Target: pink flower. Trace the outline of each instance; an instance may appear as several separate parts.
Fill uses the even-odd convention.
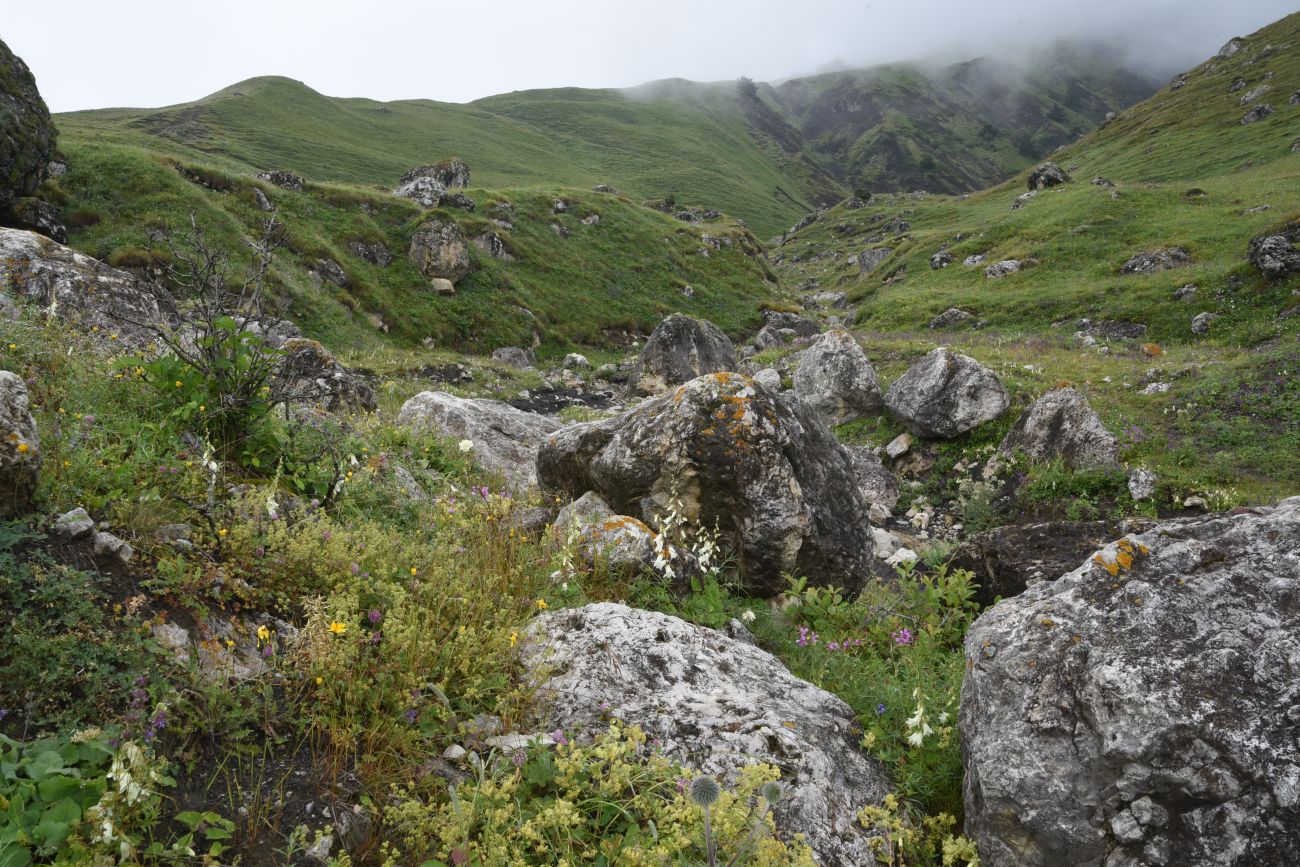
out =
[[[914,634],[910,628],[902,627],[891,634],[896,644],[901,646],[905,645],[909,645],[913,642],[915,638]]]

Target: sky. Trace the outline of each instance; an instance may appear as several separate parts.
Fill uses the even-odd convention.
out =
[[[31,68],[52,111],[124,106],[153,107],[189,101],[256,75],[284,75],[331,96],[361,96],[384,100],[422,98],[459,102],[515,90],[560,86],[622,87],[673,76],[708,82],[746,76],[766,82],[813,71],[837,60],[856,66],[901,60],[1016,55],[1060,37],[1099,38],[1117,43],[1161,75],[1195,66],[1233,35],[1245,35],[1295,10],[1295,0],[1103,0],[1048,4],[1040,0],[778,0],[657,0],[649,3],[612,0],[368,0],[364,3],[327,0],[62,0],[54,5],[3,0],[0,36]]]

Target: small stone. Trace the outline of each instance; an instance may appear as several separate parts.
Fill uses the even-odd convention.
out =
[[[1125,812],[1116,815],[1111,822],[1111,829],[1116,839],[1124,843],[1134,843],[1143,839],[1143,832],[1141,827],[1130,813]]]
[[[1130,806],[1129,810],[1138,823],[1144,826],[1164,827],[1167,823],[1169,818],[1168,811],[1163,807],[1154,803],[1149,796],[1144,796],[1134,801]]]
[[[1198,335],[1203,335],[1208,333],[1212,322],[1218,318],[1217,315],[1209,312],[1204,312],[1194,317],[1191,323],[1191,332]]]
[[[919,559],[919,555],[914,551],[908,548],[900,547],[891,554],[885,561],[887,565],[894,566],[906,563],[913,563]]]
[[[1180,302],[1187,302],[1195,299],[1199,288],[1193,284],[1188,284],[1174,291],[1173,299]]]
[[[1144,468],[1139,467],[1133,470],[1128,480],[1128,489],[1132,498],[1136,501],[1147,500],[1154,496],[1158,479],[1156,474]]]
[[[1145,387],[1140,393],[1144,395],[1154,395],[1168,393],[1172,387],[1171,383],[1161,382],[1154,382]]]
[[[886,455],[891,459],[896,459],[900,457],[908,451],[913,441],[913,436],[909,433],[903,433],[890,442],[885,448]]]
[[[54,526],[54,534],[61,540],[67,542],[83,538],[91,533],[95,526],[94,520],[90,518],[84,508],[78,507],[56,518]]]
[[[1203,509],[1207,509],[1207,503],[1201,496],[1191,496],[1183,499],[1183,507],[1189,509],[1196,508]]]
[[[458,744],[451,744],[443,751],[442,756],[451,761],[461,761],[467,754],[467,750],[462,746]]]

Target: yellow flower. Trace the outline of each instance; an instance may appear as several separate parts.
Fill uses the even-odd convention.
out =
[[[512,632],[510,635],[510,643],[512,647],[516,646],[518,636],[517,632]]]
[[[183,382],[179,380],[175,382],[175,388],[179,388],[183,387]]]
[[[7,347],[11,350],[16,350],[18,346],[14,343],[10,343]]]
[[[20,453],[24,453],[28,452],[30,448],[28,444],[24,442],[25,443],[19,443],[16,450]]]
[[[235,641],[229,639],[225,642],[228,649],[233,649],[235,645]]]
[[[200,412],[204,412],[206,410],[206,406],[204,405],[200,405],[199,410]]]
[[[410,573],[412,576],[416,576],[418,574],[418,570],[415,566],[410,568]]]
[[[323,684],[323,678],[318,676],[315,680],[316,685],[318,685],[318,686]]]
[[[347,628],[347,624],[336,621],[332,621],[329,626],[329,631],[336,635],[340,635],[346,632]]]
[[[548,606],[545,600],[540,598],[536,601],[536,605],[539,610],[545,610]]]
[[[270,630],[264,625],[260,625],[257,630],[257,638],[261,641],[268,641],[270,636]]]
[[[226,528],[222,528],[218,530],[218,534],[221,538],[225,538],[228,534],[228,530]]]

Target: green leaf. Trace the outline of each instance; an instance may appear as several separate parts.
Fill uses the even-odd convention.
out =
[[[64,775],[59,775],[46,778],[37,784],[37,790],[42,800],[49,804],[71,796],[80,790],[82,785],[80,780]]]
[[[27,867],[33,860],[31,851],[25,846],[14,843],[0,846],[0,867]]]

